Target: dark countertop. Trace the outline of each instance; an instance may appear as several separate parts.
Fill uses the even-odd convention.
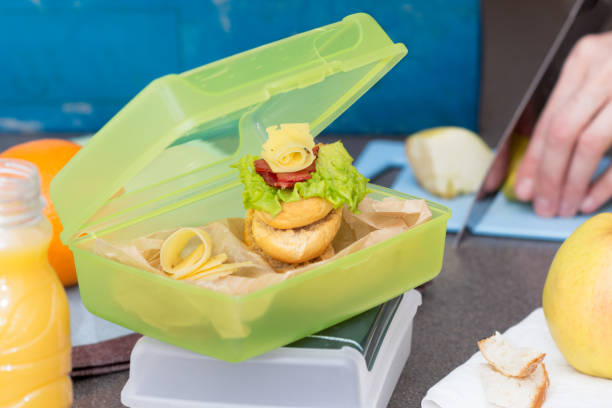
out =
[[[420,407],[420,402],[429,388],[477,351],[476,341],[490,335],[496,330],[502,332],[520,321],[533,310],[541,305],[541,294],[549,265],[560,243],[537,242],[485,237],[466,237],[458,251],[451,247],[455,236],[448,236],[442,272],[423,293],[423,304],[417,313],[413,333],[413,342],[411,354],[392,397],[389,407]]]
[[[420,402],[430,387],[477,351],[476,341],[489,335],[496,330],[502,331],[515,324],[541,304],[541,293],[548,268],[559,243],[467,236],[458,249],[453,248],[454,236],[448,235],[442,271],[423,292],[423,304],[418,310],[414,324],[411,354],[399,380],[388,407],[420,407]],[[74,379],[74,407],[121,407],[120,392],[128,377],[127,371],[112,374]],[[357,156],[370,138],[365,136],[343,136],[342,140],[353,157]],[[42,135],[6,135],[0,135],[0,150],[20,141],[36,138]],[[392,170],[373,180],[375,184],[390,185],[398,172]],[[322,136],[323,141],[335,140],[338,136]],[[71,135],[43,135],[67,138]]]

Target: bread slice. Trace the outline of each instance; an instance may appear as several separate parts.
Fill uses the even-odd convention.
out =
[[[545,399],[547,389],[549,385],[549,380],[547,371],[543,362],[540,362],[529,376],[521,378],[508,377],[495,370],[489,364],[483,364],[478,367],[480,377],[484,386],[485,396],[488,401],[501,407],[514,408],[537,408],[541,407]]]
[[[546,355],[533,349],[515,347],[504,339],[498,331],[494,335],[479,341],[478,346],[482,354],[492,367],[501,373],[510,377],[523,378],[529,376],[543,359]]]

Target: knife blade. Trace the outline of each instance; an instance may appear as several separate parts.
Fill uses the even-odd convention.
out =
[[[578,39],[584,35],[600,31],[610,13],[610,5],[608,1],[602,0],[576,0],[570,9],[568,14],[520,102],[506,126],[497,145],[494,157],[484,178],[474,197],[454,243],[455,248],[458,247],[466,232],[471,226],[476,225],[488,209],[492,200],[489,195],[499,190],[491,191],[485,191],[485,182],[494,167],[503,166],[504,155],[511,146],[513,138],[521,134],[531,134],[535,126],[536,121],[553,89],[565,59]],[[503,182],[506,175],[499,181]]]

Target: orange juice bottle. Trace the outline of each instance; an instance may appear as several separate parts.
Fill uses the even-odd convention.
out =
[[[17,407],[23,408],[42,407],[57,408],[70,406],[72,402],[72,385],[69,375],[71,368],[71,350],[68,302],[63,287],[47,261],[47,252],[52,232],[51,225],[41,213],[45,203],[40,192],[40,180],[37,168],[28,162],[17,160],[0,159],[0,408]]]

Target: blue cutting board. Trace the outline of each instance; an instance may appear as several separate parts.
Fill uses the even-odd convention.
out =
[[[570,218],[541,218],[535,214],[530,203],[525,203],[508,200],[500,190],[493,198],[484,215],[478,219],[476,223],[469,226],[472,232],[477,235],[560,241],[564,240],[579,226],[593,215],[581,215]],[[404,142],[400,141],[377,140],[369,143],[355,162],[356,167],[365,177],[372,178],[391,168],[401,168],[400,174],[394,182],[392,188],[405,193],[443,204],[450,208],[453,214],[447,225],[447,232],[458,232],[465,218],[474,194],[466,195],[449,200],[442,199],[427,192],[419,186],[406,159],[404,151]],[[610,158],[604,158],[599,166],[596,177],[610,165]],[[599,212],[612,212],[612,201],[602,208]]]
[[[503,193],[498,192],[486,212],[476,224],[470,227],[474,234],[483,235],[522,238],[559,241],[563,241],[580,225],[593,216],[593,214],[586,215],[580,214],[570,218],[557,217],[553,218],[546,218],[538,217],[534,212],[530,203],[525,203],[507,200]],[[610,165],[610,159],[606,157],[601,162],[595,176],[596,177]],[[612,203],[609,203],[597,212],[612,212]]]
[[[401,169],[400,173],[392,185],[395,190],[444,205],[451,209],[452,215],[447,224],[447,232],[458,232],[462,225],[474,195],[472,194],[460,196],[449,200],[443,199],[432,194],[420,187],[405,156],[404,141],[376,140],[367,144],[364,149],[355,162],[355,166],[360,173],[370,179],[375,177],[388,169],[397,168]]]
[[[116,338],[133,333],[132,331],[124,328],[94,315],[86,309],[82,301],[78,286],[74,286],[66,289],[70,312],[71,342],[72,346],[79,346],[97,343]]]

